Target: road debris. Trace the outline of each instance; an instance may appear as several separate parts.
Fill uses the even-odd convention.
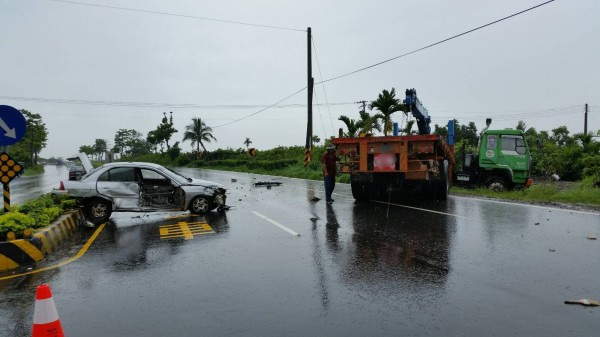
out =
[[[597,240],[597,237],[590,235],[586,237],[588,238],[586,239],[591,240]]]
[[[595,300],[589,299],[582,299],[578,300],[568,300],[563,302],[566,304],[579,304],[585,306],[600,306],[600,302]]]
[[[263,181],[259,181],[254,183],[254,186],[265,186],[268,188],[270,188],[272,186],[277,186],[281,185],[281,182]]]

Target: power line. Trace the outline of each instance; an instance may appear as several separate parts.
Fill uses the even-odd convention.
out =
[[[516,16],[532,10],[547,4],[556,0],[550,0],[545,2],[508,16],[478,27],[464,32],[450,37],[420,48],[395,57],[388,59],[366,67],[335,77],[317,83],[315,84],[320,84],[339,79],[362,71],[369,69],[400,58],[407,56],[443,43],[478,30],[492,25]]]
[[[64,104],[103,106],[125,107],[148,108],[188,109],[208,109],[212,110],[225,109],[254,109],[266,107],[268,104],[256,104],[252,105],[248,104],[202,104],[180,103],[159,103],[141,102],[119,101],[90,100],[78,99],[48,98],[16,96],[6,96],[0,95],[0,99],[8,100],[43,103]],[[288,104],[282,105],[272,106],[272,108],[299,108],[306,107],[308,104]],[[327,104],[333,106],[344,105],[350,105],[355,104],[352,102],[338,102],[334,103]]]
[[[102,8],[126,11],[169,16],[208,21],[231,24],[250,26],[254,27],[275,29],[291,31],[306,32],[306,29],[297,29],[277,26],[257,24],[235,21],[218,19],[203,17],[188,15],[156,11],[138,9],[96,4],[83,3],[74,1],[60,0],[47,0],[50,1],[71,4],[85,6]]]
[[[272,107],[277,105],[282,102],[292,97],[306,89],[308,88],[306,87],[303,88],[288,96],[271,105],[264,108],[256,112],[246,116],[227,123],[216,126],[213,127],[213,129],[220,127],[221,127],[235,123],[255,115],[264,111]]]
[[[328,99],[326,94],[325,85],[322,86],[323,90],[325,99],[325,103],[326,103],[329,116],[332,129],[332,134],[335,134],[335,130],[334,128],[333,121],[329,107]],[[314,50],[316,60],[320,78],[322,81],[323,77],[321,71],[320,64],[314,40],[315,39],[311,36],[312,45]],[[324,131],[324,136],[326,136],[325,129]],[[315,89],[315,93],[316,95],[316,91]],[[319,111],[320,113],[320,108]],[[324,124],[323,127],[324,129]]]

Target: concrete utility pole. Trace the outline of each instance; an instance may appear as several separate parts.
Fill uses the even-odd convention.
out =
[[[314,80],[312,76],[312,66],[311,33],[311,29],[309,26],[307,29],[307,89],[308,116],[307,127],[306,143],[304,157],[304,166],[306,167],[312,158],[312,101]]]
[[[362,111],[366,112],[366,102],[368,101],[362,100],[363,101],[358,101],[354,103],[362,104]]]
[[[584,134],[587,135],[588,131],[588,105],[586,102],[585,106],[585,110],[584,125]]]

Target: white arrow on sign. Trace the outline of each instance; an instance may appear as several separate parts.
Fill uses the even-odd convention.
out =
[[[7,137],[11,138],[16,139],[16,129],[14,128],[11,129],[0,116],[0,128],[1,128],[6,132],[5,135]]]

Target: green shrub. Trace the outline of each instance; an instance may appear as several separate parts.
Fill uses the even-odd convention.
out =
[[[14,205],[8,213],[0,212],[0,240],[5,240],[7,232],[11,231],[15,233],[18,238],[22,237],[23,231],[27,228],[35,229],[47,226],[59,217],[66,211],[77,207],[77,201],[64,196],[55,196],[47,194],[32,200],[28,201],[21,205]]]
[[[23,233],[25,229],[34,227],[35,221],[32,217],[21,213],[15,212],[10,212],[4,214],[0,216],[0,239],[6,239],[6,234],[11,231],[14,232],[17,238],[22,237]]]
[[[68,199],[64,198],[66,199],[61,200],[59,206],[60,204],[60,208],[64,211],[70,210],[75,208],[79,205],[78,204],[77,200],[73,199]]]

